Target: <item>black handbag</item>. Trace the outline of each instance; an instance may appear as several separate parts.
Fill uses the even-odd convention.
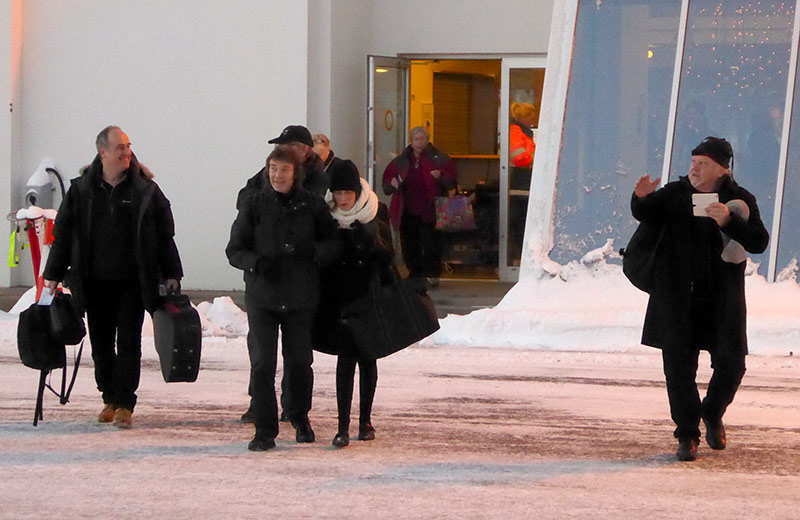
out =
[[[666,224],[662,222],[655,223],[647,222],[641,222],[632,236],[627,247],[620,250],[623,261],[623,273],[635,287],[649,294],[653,288],[653,282],[655,275],[655,261],[666,230]]]
[[[381,286],[377,276],[371,284],[370,293],[344,307],[342,315],[344,325],[350,330],[361,359],[376,359],[387,356],[419,341],[439,329],[439,325],[434,304],[427,294],[414,291],[408,284],[393,274],[391,282]]]
[[[82,317],[78,312],[73,302],[71,295],[63,293],[57,293],[49,307],[49,312],[51,335],[54,340],[65,345],[76,345],[85,337],[86,333],[85,325]]]
[[[17,332],[18,348],[20,359],[24,365],[30,368],[47,371],[64,367],[66,363],[66,354],[65,345],[54,338],[51,333],[50,306],[35,303],[20,313]]]

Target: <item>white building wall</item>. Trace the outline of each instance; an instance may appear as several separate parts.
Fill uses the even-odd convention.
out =
[[[17,130],[19,126],[20,92],[18,86],[20,79],[22,23],[22,0],[13,0],[0,3],[0,58],[0,99],[4,100],[0,106],[0,218],[4,223],[1,227],[4,240],[0,241],[3,245],[0,263],[0,286],[12,286],[13,272],[6,260],[8,252],[7,245],[7,238],[13,227],[5,218],[8,213],[16,209],[14,193],[18,191],[18,183],[11,172],[17,169],[20,154],[17,146],[19,138]]]
[[[551,18],[554,0],[497,0],[489,3],[484,0],[407,0],[400,2],[393,0],[375,0],[373,4],[376,15],[373,25],[372,54],[415,53],[423,54],[462,53],[544,53],[547,49]]]
[[[270,148],[266,141],[279,134],[285,124],[306,121],[307,101],[308,12],[306,2],[294,0],[240,0],[102,1],[81,0],[61,1],[28,0],[25,4],[23,64],[22,169],[13,174],[24,182],[44,155],[51,155],[67,178],[76,176],[79,168],[93,160],[95,135],[107,124],[118,124],[129,134],[136,156],[154,172],[158,183],[171,201],[176,222],[176,238],[185,269],[184,288],[243,289],[241,272],[229,267],[224,251],[235,212],[236,191],[262,166]]]
[[[6,237],[12,228],[5,220],[5,216],[11,209],[11,134],[11,113],[3,102],[0,106],[0,217],[3,223],[0,227],[2,231],[2,237]],[[11,70],[12,15],[10,2],[2,2],[0,6],[0,72],[0,98],[4,101],[11,99],[11,74],[7,72]],[[10,269],[7,264],[5,254],[0,254],[0,286],[10,286]],[[5,247],[1,247],[0,251],[6,251]],[[8,245],[4,240],[1,244]]]

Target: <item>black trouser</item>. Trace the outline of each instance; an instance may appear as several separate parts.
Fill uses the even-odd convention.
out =
[[[289,399],[285,375],[281,380],[281,384],[280,405],[283,410],[286,410],[288,406],[288,399]],[[249,409],[252,409],[253,405],[252,399],[253,393],[253,382],[251,377],[249,382],[248,389],[248,394],[251,398]],[[249,342],[251,338],[248,333],[248,350],[250,349]],[[285,368],[283,373],[285,374]]]
[[[746,370],[744,354],[719,353],[711,352],[711,364],[713,371],[705,397],[701,402],[696,382],[699,349],[673,349],[664,348],[662,354],[670,406],[671,416],[677,427],[674,432],[675,438],[700,438],[699,423],[702,417],[712,421],[721,420],[728,406],[732,402]]]
[[[349,430],[351,405],[353,395],[355,368],[357,363],[359,368],[359,382],[360,398],[359,405],[360,411],[359,424],[371,423],[371,413],[378,377],[376,360],[362,360],[352,357],[340,355],[337,360],[336,375],[336,384],[338,415],[338,431],[343,434]]]
[[[404,261],[409,271],[409,278],[431,277],[436,278],[440,277],[442,266],[442,240],[441,233],[435,229],[435,224],[423,222],[421,217],[405,213],[402,218],[400,230],[401,243]]]
[[[87,319],[97,386],[105,403],[133,411],[137,400],[136,391],[140,381],[141,335],[144,313],[140,282],[135,280],[88,280],[86,284]]]
[[[251,368],[250,378],[255,426],[266,435],[273,438],[277,436],[279,430],[277,400],[275,390],[275,376],[277,365],[278,333],[279,326],[282,334],[282,353],[284,361],[284,378],[290,398],[285,410],[290,419],[299,419],[306,416],[311,408],[313,384],[311,331],[314,309],[305,309],[287,312],[274,311],[256,307],[248,302],[247,311],[249,325],[248,344]]]

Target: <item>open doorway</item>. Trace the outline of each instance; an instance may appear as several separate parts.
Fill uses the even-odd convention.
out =
[[[499,189],[500,165],[498,127],[501,60],[474,60],[427,59],[410,61],[409,128],[423,125],[429,132],[436,147],[450,155],[457,169],[459,194],[469,196],[475,218],[476,230],[444,233],[443,277],[497,279],[499,256]]]
[[[369,180],[377,188],[387,163],[401,153],[408,141],[407,130],[419,126],[428,129],[433,144],[451,157],[458,172],[458,194],[470,198],[475,221],[475,230],[444,232],[443,278],[459,278],[516,281],[525,223],[530,174],[526,180],[515,177],[510,185],[509,126],[514,118],[508,115],[514,102],[525,102],[534,106],[535,116],[526,121],[525,132],[535,141],[544,75],[544,58],[444,59],[386,58],[370,57],[369,147],[368,152]]]

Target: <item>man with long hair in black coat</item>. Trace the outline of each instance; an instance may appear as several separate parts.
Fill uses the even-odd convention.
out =
[[[279,328],[281,332],[286,385],[290,398],[287,404],[287,415],[295,429],[297,442],[310,443],[316,440],[307,415],[311,408],[313,383],[311,327],[319,296],[320,267],[330,262],[338,253],[338,244],[334,237],[334,223],[323,199],[302,188],[302,168],[298,155],[287,145],[278,145],[269,155],[259,188],[247,194],[239,203],[239,210],[232,227],[226,253],[231,265],[243,270],[246,285],[245,296],[249,327],[247,343],[251,362],[251,387],[255,434],[248,447],[251,451],[264,451],[275,447],[275,439],[279,430],[279,418],[274,383],[276,369]]]
[[[709,136],[693,150],[689,174],[656,190],[659,180],[651,181],[648,175],[641,177],[636,184],[631,204],[633,215],[639,221],[652,223],[664,233],[656,249],[652,284],[641,343],[661,349],[672,418],[676,425],[674,435],[679,441],[676,456],[680,461],[696,460],[700,436],[699,422],[704,421],[707,441],[711,449],[724,450],[727,441],[722,417],[734,397],[745,372],[745,357],[747,350],[744,280],[747,252],[757,254],[765,250],[769,239],[754,196],[735,182],[731,172],[733,153],[731,145],[724,139]],[[700,349],[709,350],[713,372],[705,398],[701,401],[695,380]]]

